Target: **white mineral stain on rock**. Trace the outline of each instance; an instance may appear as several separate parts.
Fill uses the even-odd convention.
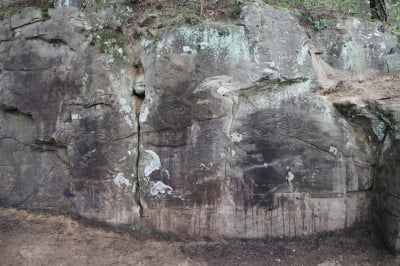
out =
[[[127,103],[125,99],[124,98],[120,98],[119,101],[120,106],[121,105],[125,105]]]
[[[234,132],[233,134],[232,132],[231,139],[232,137],[232,142],[238,142],[242,141],[242,135],[236,132]]]
[[[310,56],[308,47],[307,45],[303,45],[301,49],[298,54],[297,59],[297,61],[299,65],[303,65],[306,61],[309,56]]]
[[[71,117],[72,120],[76,120],[80,119],[80,115],[78,114],[72,114]]]
[[[139,117],[139,122],[143,123],[144,121],[145,123],[149,114],[149,110],[148,107],[145,107],[145,108],[141,110]]]
[[[128,158],[125,156],[118,161],[119,162],[121,162],[126,160]]]
[[[141,42],[141,46],[145,48],[149,47],[152,43],[153,42],[147,39],[142,39]]]
[[[384,145],[382,151],[383,152],[388,151],[392,144],[390,137],[388,136],[385,137]]]
[[[221,95],[225,95],[227,93],[231,91],[231,89],[224,87],[220,86],[222,87],[220,87],[217,89],[217,93]]]
[[[207,176],[203,178],[196,181],[196,184],[201,184],[205,183],[209,181],[214,181],[218,179],[218,176]]]
[[[157,196],[159,194],[171,194],[173,189],[169,186],[165,184],[161,181],[156,181],[158,182],[154,183],[150,190],[150,194],[153,196]]]
[[[165,171],[166,175],[167,173],[167,178],[170,179],[171,179],[171,177],[169,172],[166,168]]]
[[[125,122],[131,127],[133,127],[133,125],[132,121],[128,115],[125,115],[124,118]]]
[[[145,150],[145,152],[150,154],[152,156],[152,160],[148,166],[147,165],[144,171],[144,175],[147,177],[150,176],[151,173],[155,171],[160,169],[161,165],[160,159],[159,157],[154,151],[150,150]]]
[[[293,181],[295,176],[294,175],[294,174],[289,171],[288,172],[286,178],[286,180],[290,183]]]
[[[202,42],[200,43],[199,43],[201,51],[202,50],[203,50],[207,47],[211,45],[207,42]]]
[[[188,46],[183,46],[182,50],[183,50],[184,53],[191,53],[192,51],[192,49]]]
[[[118,174],[114,176],[113,183],[119,187],[121,187],[122,189],[123,185],[124,185],[128,187],[128,186],[132,186],[132,185],[128,179],[126,178],[125,177],[123,173],[118,173]]]
[[[70,0],[57,0],[54,2],[54,6],[57,7],[67,7],[71,6]]]
[[[131,113],[132,109],[129,104],[127,104],[126,100],[124,98],[120,98],[119,101],[120,106],[121,104],[120,111],[120,112],[129,113]]]
[[[336,147],[332,146],[329,147],[329,152],[335,156],[335,158],[338,154],[338,151]]]
[[[120,112],[125,114],[124,117],[124,119],[129,126],[132,127],[133,127],[133,123],[129,115],[130,114],[132,113],[132,109],[131,107],[124,98],[120,98],[119,100],[120,108]]]
[[[269,80],[277,80],[281,78],[281,77],[280,73],[277,70],[269,68],[266,68],[262,70],[263,79],[264,78],[265,78]]]

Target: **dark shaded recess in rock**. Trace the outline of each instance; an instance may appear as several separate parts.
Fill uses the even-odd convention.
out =
[[[263,168],[257,168],[244,172],[244,183],[242,188],[243,192],[244,208],[247,209],[252,207],[257,206],[271,210],[277,207],[274,199],[275,189],[281,184],[284,179],[273,167],[267,167]]]

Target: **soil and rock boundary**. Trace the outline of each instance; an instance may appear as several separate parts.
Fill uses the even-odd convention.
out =
[[[376,238],[371,226],[359,226],[340,231],[303,238],[280,238],[257,240],[238,240],[198,241],[183,239],[169,235],[150,234],[145,232],[134,232],[128,233],[115,228],[98,224],[91,224],[68,216],[48,214],[8,208],[0,208],[0,251],[1,265],[179,265],[314,265],[323,266],[356,265],[396,265],[400,264],[400,258],[390,254],[383,247],[380,241]]]

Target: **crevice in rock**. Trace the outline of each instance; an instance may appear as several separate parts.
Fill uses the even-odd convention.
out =
[[[139,215],[140,217],[144,217],[144,209],[142,204],[141,203],[141,198],[140,191],[141,189],[139,175],[140,152],[140,137],[141,129],[139,119],[140,112],[144,99],[144,95],[143,93],[143,98],[139,97],[138,97],[134,95],[135,103],[135,113],[137,124],[137,135],[136,133],[137,139],[137,155],[135,169],[136,167],[136,173],[135,178],[136,184],[134,194],[135,192],[135,201],[139,208]]]
[[[0,140],[9,139],[13,140],[19,143],[19,142],[15,137],[9,136],[3,136],[5,137],[0,137]]]
[[[70,47],[67,41],[61,38],[46,38],[42,36],[35,36],[33,37],[25,39],[28,40],[38,40],[51,44],[55,46],[64,45],[68,47],[71,50],[75,52],[77,51],[74,48]]]
[[[97,102],[93,103],[90,103],[81,105],[85,108],[89,108],[96,107],[100,105],[102,106],[106,106],[110,107],[111,105],[110,103],[104,102]]]
[[[10,29],[14,31],[21,28],[34,24],[40,22],[44,21],[44,19],[42,18],[39,18],[35,19],[30,21],[30,22],[22,24],[17,26],[12,26],[12,24]]]
[[[28,68],[15,69],[6,67],[4,70],[10,72],[29,72],[40,71],[44,71],[54,69],[54,67],[50,68],[38,68],[26,69]]]
[[[365,167],[370,168],[374,166],[366,162],[357,161],[354,157],[347,157],[342,155],[340,151],[336,156],[335,153],[324,149],[315,144],[300,138],[293,136],[289,136],[285,135],[286,138],[301,142],[323,152],[328,154],[333,157],[339,160],[346,161],[352,161],[350,162],[361,167]]]
[[[307,78],[302,77],[290,79],[285,77],[280,77],[277,79],[271,79],[267,77],[263,77],[253,83],[250,84],[238,90],[238,95],[242,97],[246,97],[246,95],[248,95],[266,91],[273,91],[279,88],[287,87],[288,86],[295,84],[300,84],[309,81],[309,79]]]
[[[114,100],[116,100],[113,98],[109,98],[111,99],[101,100],[96,100],[88,102],[75,102],[67,103],[68,106],[81,106],[84,108],[91,108],[99,106],[110,107],[111,107]]]
[[[138,136],[139,132],[136,132],[125,136],[117,137],[119,138],[107,139],[108,138],[104,139],[111,142],[115,141],[119,141],[125,139],[130,138],[134,136],[136,133]],[[138,125],[138,129],[139,131],[139,127]]]
[[[331,156],[336,157],[336,156],[327,150],[324,149],[315,144],[300,138],[293,136],[285,135],[286,138],[291,139],[297,141],[299,141],[307,145],[314,147],[314,148],[330,155]]]

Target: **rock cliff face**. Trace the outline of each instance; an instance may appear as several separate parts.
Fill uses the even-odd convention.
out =
[[[38,208],[47,208],[72,211],[86,217],[111,223],[145,227],[199,237],[241,237],[252,238],[283,235],[297,236],[347,227],[357,222],[370,221],[375,208],[393,249],[400,248],[398,224],[397,189],[399,150],[398,82],[396,71],[400,66],[400,55],[395,39],[390,33],[381,31],[379,25],[354,19],[338,20],[327,30],[314,32],[301,25],[297,16],[286,10],[276,9],[256,1],[243,7],[241,24],[206,22],[194,26],[184,25],[158,29],[156,38],[147,36],[135,37],[130,35],[130,28],[122,28],[131,49],[123,50],[116,35],[85,34],[93,22],[90,16],[72,7],[50,10],[48,17],[43,17],[39,10],[28,9],[0,23],[0,199],[2,204]],[[81,7],[82,3],[75,1],[74,6]],[[380,73],[391,74],[383,78]]]

